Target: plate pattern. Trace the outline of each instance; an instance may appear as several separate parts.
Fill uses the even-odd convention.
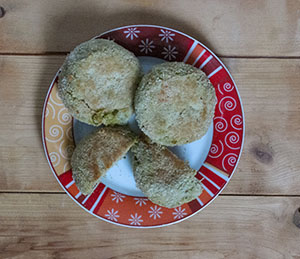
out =
[[[203,165],[198,171],[196,177],[200,180],[204,190],[198,198],[177,208],[169,209],[154,204],[146,198],[129,196],[115,191],[100,183],[91,195],[85,196],[80,193],[72,177],[70,158],[74,148],[74,142],[72,130],[72,117],[67,111],[57,93],[57,74],[50,86],[44,105],[42,127],[44,150],[50,166],[58,181],[64,189],[79,205],[92,214],[104,220],[120,225],[132,227],[158,227],[178,222],[189,217],[209,204],[222,190],[230,179],[237,165],[241,152],[244,135],[244,119],[241,101],[235,84],[226,68],[216,56],[202,44],[190,37],[175,30],[158,26],[127,26],[110,31],[96,37],[113,40],[131,51],[138,56],[150,56],[159,58],[169,61],[182,61],[203,70],[209,78],[215,88],[217,97],[217,103],[215,111],[213,139],[209,153]]]

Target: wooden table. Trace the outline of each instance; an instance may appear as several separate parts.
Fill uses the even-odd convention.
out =
[[[219,258],[300,258],[300,229],[293,224],[293,214],[300,204],[300,0],[294,0],[210,1],[180,0],[116,0],[104,1],[88,0],[84,1],[58,0],[1,0],[0,25],[0,229],[0,258]],[[238,169],[227,187],[215,201],[200,213],[188,220],[165,228],[140,230],[119,227],[102,221],[88,214],[78,206],[66,195],[53,176],[45,158],[41,141],[41,119],[42,107],[49,84],[69,51],[78,44],[108,29],[127,24],[157,24],[175,28],[193,36],[213,50],[228,67],[238,86],[244,105],[246,121],[246,136],[244,150]]]

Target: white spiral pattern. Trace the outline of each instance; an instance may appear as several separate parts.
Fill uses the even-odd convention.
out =
[[[74,150],[74,146],[72,144],[68,145],[65,147],[63,147],[63,145],[65,141],[64,140],[60,143],[59,147],[59,151],[61,155],[64,159],[68,160],[70,159],[72,155]]]
[[[73,141],[73,130],[72,132],[73,128],[71,125],[66,131],[66,134],[67,138],[71,141]]]
[[[235,165],[237,161],[238,155],[237,155],[233,153],[230,153],[226,154],[223,158],[222,162],[222,166],[225,171],[229,171],[228,170],[226,166],[231,166],[229,167],[235,166]]]
[[[60,155],[56,152],[51,152],[49,155],[51,162],[55,168],[60,162]]]
[[[224,95],[221,89],[220,88],[220,84],[218,84],[218,89],[221,94]]]
[[[62,106],[65,105],[61,102],[62,103],[56,102],[53,98],[51,93],[50,97],[50,101],[56,105],[58,106]],[[57,91],[56,96],[56,97],[60,102],[61,100],[59,96]]]
[[[63,106],[62,99],[60,97],[58,91],[56,94],[56,98],[60,101],[59,106]]]
[[[61,109],[60,110],[58,114],[58,118],[57,116],[59,122],[64,125],[66,125],[70,123],[72,119],[72,117],[68,112],[66,108],[65,107]]]
[[[66,172],[70,167],[70,162],[66,162],[64,165],[63,171]]]
[[[214,120],[215,126],[215,130],[218,132],[222,132],[226,131],[226,130],[228,126],[228,124],[225,118],[221,117],[215,117]]]
[[[226,82],[223,86],[224,91],[229,92],[231,92],[234,88],[234,86],[227,82],[227,84]]]
[[[210,149],[209,156],[209,157],[213,158],[217,158],[221,156],[224,150],[224,146],[221,140],[219,140],[220,146],[221,148],[219,149],[218,145],[214,144],[213,143]]]
[[[52,115],[52,119],[54,119],[56,114],[54,106],[49,102],[48,103],[49,107],[51,107]],[[48,108],[48,107],[47,106],[47,108]]]
[[[49,110],[47,106],[45,116],[47,118],[49,114]]]
[[[240,115],[235,115],[231,118],[230,122],[231,126],[235,129],[238,130],[242,130],[242,127],[238,127],[241,126],[243,123],[242,116]]]
[[[45,129],[45,140],[47,148],[49,159],[54,167],[56,172],[60,174],[64,172],[70,168],[70,158],[73,152],[74,148],[74,140],[72,136],[72,118],[63,104],[57,93],[57,85],[56,82],[49,96],[46,107],[45,116],[48,114],[47,118],[45,117],[44,125]]]
[[[236,147],[233,146],[237,144],[238,144],[240,139],[239,135],[238,134],[238,133],[232,131],[232,132],[227,133],[227,135],[225,137],[225,145],[231,149],[240,149],[240,146]]]
[[[64,133],[62,127],[58,125],[52,125],[49,129],[49,135],[54,139],[51,139],[47,137],[46,138],[47,141],[52,142],[58,142],[62,139],[64,134],[62,133]]]
[[[220,102],[219,103],[219,109],[222,114],[225,113],[222,110],[222,103],[225,102],[223,106],[224,106],[225,110],[229,111],[233,111],[236,107],[237,105],[236,101],[233,97],[229,96],[225,96],[227,97],[222,98]]]

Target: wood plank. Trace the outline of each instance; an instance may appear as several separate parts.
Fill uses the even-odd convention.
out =
[[[52,57],[48,58],[40,57],[25,57],[1,56],[0,59],[0,126],[0,169],[1,179],[0,190],[43,190],[62,191],[52,174],[45,158],[41,140],[41,123],[43,103],[50,83],[58,68],[63,61],[64,57]]]
[[[175,28],[193,36],[204,43],[219,55],[240,56],[300,56],[299,0],[278,0],[244,1],[232,0],[228,1],[216,0],[199,2],[192,0],[167,0],[161,1],[145,0],[141,1],[135,0],[115,0],[105,1],[89,0],[85,1],[59,0],[48,1],[32,0],[19,1],[15,0],[2,0],[1,4],[6,10],[5,16],[0,19],[0,52],[5,53],[36,53],[70,51],[75,45],[109,29],[131,24],[156,24]]]
[[[224,59],[225,63],[229,68],[238,86],[242,99],[245,113],[246,129],[246,135],[243,153],[241,159],[238,169],[232,180],[229,184],[226,191],[229,193],[235,193],[244,192],[250,194],[299,194],[300,188],[300,174],[299,176],[300,162],[298,156],[300,141],[299,131],[300,129],[300,87],[299,89],[300,77],[299,71],[300,65],[300,60],[258,59]]]
[[[224,191],[227,194],[265,194],[300,195],[300,161],[298,157],[300,142],[299,130],[300,126],[300,102],[300,76],[298,72],[300,67],[300,59],[224,59],[235,79],[241,94],[244,105],[246,120],[246,139],[243,154],[236,173]],[[47,89],[56,71],[63,61],[64,56],[0,56],[0,76],[1,80],[0,95],[0,191],[62,191],[52,174],[45,158],[41,142],[41,119],[42,107]]]
[[[85,212],[78,206],[65,194],[0,194],[0,240],[1,258],[133,258],[247,258],[300,258],[300,239],[299,230],[292,222],[294,212],[300,203],[300,197],[219,197],[207,208],[186,221],[164,228],[140,230],[126,228],[110,224],[102,221]]]

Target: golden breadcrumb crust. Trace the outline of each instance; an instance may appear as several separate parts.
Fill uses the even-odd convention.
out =
[[[66,59],[61,69],[58,85],[59,95],[70,113],[77,119],[88,124],[96,126],[103,124],[107,125],[122,124],[126,124],[128,120],[133,113],[133,103],[134,93],[140,78],[140,67],[138,59],[130,52],[121,46],[112,41],[101,39],[94,39],[81,44],[74,49]]]
[[[215,89],[203,71],[190,65],[179,62],[170,62],[154,66],[150,72],[143,77],[136,91],[135,98],[135,105],[136,119],[141,130],[156,143],[163,145],[172,146],[186,144],[201,138],[206,133],[213,118],[216,101]]]
[[[201,194],[202,190],[201,184],[199,180],[195,178],[196,170],[191,169],[187,164],[165,147],[152,143],[144,138],[142,139],[132,146],[131,151],[133,154],[133,161],[134,175],[137,185],[151,201],[161,206],[172,208],[179,206],[196,198]]]
[[[95,186],[99,183],[100,179],[113,164],[123,157],[134,143],[135,143],[136,139],[134,135],[130,131],[123,127],[114,127],[111,126],[107,127],[103,127],[82,139],[75,149],[71,158],[71,162],[73,177],[78,188],[85,195],[90,194]]]

